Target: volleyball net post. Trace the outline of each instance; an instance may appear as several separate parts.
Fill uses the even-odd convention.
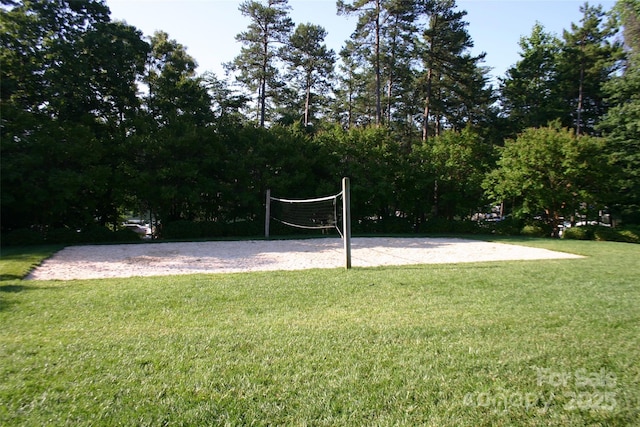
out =
[[[270,214],[271,200],[271,190],[267,188],[266,193],[266,202],[265,223],[265,239],[269,239],[270,231],[270,220],[271,212]]]
[[[343,239],[345,259],[345,269],[351,269],[351,231],[350,198],[350,181],[348,177],[344,177],[342,181],[343,209]]]
[[[265,216],[265,239],[270,239],[270,224],[271,218],[287,226],[306,229],[319,229],[325,231],[335,228],[343,240],[346,270],[351,268],[351,226],[350,203],[350,187],[349,178],[345,177],[342,181],[342,191],[334,195],[310,199],[287,199],[272,197],[270,188],[266,190]],[[342,206],[338,202],[340,197],[342,197]],[[338,211],[342,208],[342,212]]]

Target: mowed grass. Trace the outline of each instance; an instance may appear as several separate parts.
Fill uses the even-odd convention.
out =
[[[640,246],[625,243],[508,239],[512,242],[583,254],[584,259],[324,270],[76,281],[33,281],[5,280],[0,283],[0,425],[185,425],[285,425],[580,426],[589,425],[624,426],[640,424]],[[0,273],[5,271],[4,253]]]

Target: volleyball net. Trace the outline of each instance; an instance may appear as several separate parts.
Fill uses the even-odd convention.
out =
[[[336,229],[341,236],[343,234],[340,229],[340,222],[342,215],[341,202],[342,192],[334,195],[319,198],[309,199],[287,199],[270,196],[270,215],[271,219],[291,227],[305,229],[316,229],[321,230]]]
[[[265,220],[265,238],[270,238],[270,224],[272,220],[294,228],[325,230],[336,229],[344,241],[346,268],[350,268],[351,264],[350,247],[350,201],[349,178],[343,178],[342,185],[342,191],[336,194],[323,197],[306,199],[288,199],[271,196],[271,191],[267,189]]]

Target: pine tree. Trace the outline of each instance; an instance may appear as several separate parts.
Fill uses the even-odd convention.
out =
[[[254,0],[247,0],[240,5],[239,9],[243,16],[248,17],[251,21],[247,30],[238,34],[235,39],[243,44],[240,54],[230,63],[225,65],[228,70],[237,72],[236,80],[253,92],[257,93],[258,123],[261,128],[265,126],[267,114],[268,100],[274,96],[274,91],[285,84],[280,80],[277,62],[282,56],[282,49],[288,42],[290,33],[294,25],[288,15],[289,8],[287,0],[268,0],[266,5]]]
[[[545,31],[541,23],[536,23],[532,29],[530,36],[521,38],[519,42],[521,60],[507,71],[505,78],[500,79],[501,105],[504,112],[509,118],[513,136],[525,128],[545,126],[562,115],[563,108],[558,97],[558,57],[560,53],[560,42],[557,37]]]
[[[415,2],[404,0],[391,0],[386,6],[386,13],[382,28],[381,64],[384,81],[384,101],[383,112],[384,120],[389,124],[395,121],[404,121],[405,117],[414,115],[413,76],[412,70],[414,59],[416,54],[417,10]]]
[[[358,47],[353,41],[349,39],[339,53],[341,60],[338,68],[340,72],[337,78],[337,88],[333,90],[337,100],[333,104],[333,114],[336,121],[345,127],[350,129],[356,126],[364,126],[375,123],[375,106],[371,104],[372,95],[371,72],[366,60],[362,55]]]
[[[487,71],[478,67],[478,63],[484,58],[484,54],[473,56],[467,51],[474,46],[472,40],[466,29],[467,24],[463,19],[467,12],[457,10],[454,0],[434,1],[422,2],[420,12],[427,22],[421,33],[420,57],[422,64],[422,70],[418,76],[416,83],[423,96],[424,107],[422,132],[424,141],[428,140],[431,126],[435,135],[439,135],[444,121],[450,125],[455,111],[459,109],[463,98],[468,106],[468,101],[477,97],[478,93],[469,91],[473,88],[477,89],[478,76],[484,75]],[[466,90],[458,90],[464,86]]]
[[[335,61],[335,54],[333,50],[327,49],[324,40],[327,34],[325,29],[319,26],[311,24],[300,24],[295,30],[290,40],[288,53],[284,56],[289,65],[289,76],[298,93],[302,93],[303,105],[303,126],[309,126],[312,115],[312,98],[315,90],[326,91],[329,85],[329,79],[333,72]]]
[[[598,125],[598,130],[602,131],[607,141],[607,152],[614,168],[612,178],[614,191],[610,192],[609,206],[618,219],[631,223],[640,224],[640,0],[620,0],[613,11],[624,27],[624,40],[627,50],[627,55],[622,74],[613,78],[604,85],[606,102],[611,106]]]
[[[571,30],[563,32],[563,39],[559,61],[559,68],[558,81],[560,85],[561,95],[565,104],[566,117],[562,121],[575,128],[577,134],[593,134],[596,122],[607,111],[607,106],[604,101],[603,84],[608,81],[619,66],[619,61],[622,57],[622,47],[620,43],[610,41],[614,33],[614,28],[608,25],[604,20],[605,16],[601,6],[593,7],[586,4],[579,9],[583,14],[581,25],[571,24]]]
[[[352,35],[353,45],[363,52],[370,52],[364,56],[372,66],[374,82],[373,96],[375,108],[375,124],[379,127],[382,123],[382,100],[381,86],[382,74],[381,67],[381,43],[383,4],[383,0],[354,0],[353,3],[346,3],[342,0],[338,0],[337,5],[339,14],[349,15],[354,14],[358,14],[358,21],[356,29]]]

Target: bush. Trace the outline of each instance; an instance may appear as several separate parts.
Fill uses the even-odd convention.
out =
[[[7,246],[23,246],[47,244],[61,244],[65,245],[82,244],[118,242],[132,242],[139,241],[140,237],[134,231],[126,229],[120,230],[115,232],[104,226],[93,225],[81,230],[66,228],[53,228],[40,231],[32,229],[21,229],[10,232],[2,236],[2,245]]]
[[[443,234],[454,233],[454,226],[453,222],[443,218],[432,218],[425,222],[422,227],[421,231],[428,233]]]
[[[223,236],[232,237],[237,237],[260,236],[264,235],[264,220],[247,220],[245,221],[238,221],[230,223],[224,224],[222,230]],[[318,232],[316,229],[312,231]]]
[[[619,231],[619,234],[625,239],[624,241],[631,243],[640,243],[640,229],[628,228],[629,229],[624,229]]]
[[[587,226],[573,227],[565,229],[562,237],[566,239],[583,240],[612,241],[632,243],[640,243],[640,232],[634,227],[627,227],[619,229],[598,225],[589,225]]]
[[[630,243],[640,243],[640,233],[639,233],[631,227],[625,227],[620,229],[600,226],[594,226],[594,236],[595,240],[602,241],[614,241]]]
[[[44,239],[44,235],[40,232],[32,229],[17,229],[4,234],[3,233],[2,240],[2,246],[20,246],[39,245],[45,243]]]
[[[486,230],[482,228],[481,224],[475,221],[465,220],[450,220],[442,218],[434,218],[427,221],[420,230],[427,233],[444,234],[477,234]]]
[[[486,232],[491,234],[502,235],[519,235],[524,225],[523,221],[518,219],[508,218],[500,221],[485,221],[480,224],[481,228]]]
[[[479,234],[482,230],[479,223],[477,221],[465,220],[455,221],[454,228],[455,233],[467,234]]]
[[[586,227],[572,227],[564,229],[562,236],[563,239],[580,240],[592,240],[593,236],[592,232]]]
[[[188,221],[175,221],[162,224],[161,233],[161,238],[168,239],[198,239],[203,237],[201,223]]]
[[[92,242],[81,238],[80,232],[76,230],[72,230],[67,228],[57,228],[48,230],[45,235],[46,242],[50,244],[66,244],[87,243]]]
[[[546,230],[543,226],[535,224],[528,224],[523,227],[520,231],[521,235],[532,237],[542,237],[549,236],[551,233]]]
[[[80,236],[81,241],[85,243],[93,243],[114,242],[116,236],[115,232],[104,226],[94,225],[88,227],[81,231]]]
[[[140,236],[132,230],[124,229],[113,231],[106,226],[93,225],[81,230],[77,230],[66,228],[50,229],[46,234],[46,242],[53,244],[81,244],[104,243],[131,242],[135,242],[140,240]]]
[[[359,234],[370,234],[381,233],[400,234],[411,233],[414,227],[410,220],[406,218],[392,216],[378,219],[371,219],[365,218],[352,220],[352,233]],[[338,226],[342,229],[342,223]]]
[[[595,240],[600,241],[624,241],[620,235],[619,231],[610,227],[598,226],[591,226],[592,233]]]
[[[236,237],[259,236],[263,235],[264,231],[264,222],[260,221],[245,220],[227,223],[212,221],[176,221],[163,224],[160,237],[166,239],[203,239],[223,237]]]
[[[128,229],[120,229],[113,233],[113,238],[115,242],[133,242],[140,241],[141,238],[142,237],[132,230]]]

